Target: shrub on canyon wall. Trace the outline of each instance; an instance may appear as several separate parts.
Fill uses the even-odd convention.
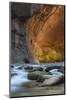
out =
[[[45,49],[40,51],[36,51],[35,54],[36,57],[39,61],[44,63],[45,62],[49,62],[62,61],[63,58],[60,52],[57,52],[56,50],[49,48],[45,48]]]

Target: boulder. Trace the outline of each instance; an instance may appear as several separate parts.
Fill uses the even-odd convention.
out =
[[[33,68],[34,67],[28,66],[23,68],[26,70],[32,70]]]
[[[36,71],[43,71],[43,68],[41,67],[36,67]]]
[[[63,75],[61,76],[48,76],[44,77],[46,76],[43,77],[46,78],[41,84],[38,85],[41,86],[47,86],[54,85],[64,82],[64,76]]]
[[[44,81],[44,77],[43,76],[47,74],[45,71],[41,72],[42,71],[34,71],[36,72],[32,72],[28,74],[28,79],[31,80],[36,80],[38,82],[43,82]]]
[[[25,69],[23,70],[30,72],[39,71],[43,71],[43,68],[41,67],[36,67],[28,66],[23,68]]]
[[[54,66],[52,67],[46,67],[45,71],[48,72],[51,70],[56,69],[60,69],[60,67],[58,66]]]
[[[31,80],[37,80],[39,76],[38,74],[29,73],[28,75],[28,79]]]

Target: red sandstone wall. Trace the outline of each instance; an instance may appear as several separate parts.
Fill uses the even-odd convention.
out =
[[[64,58],[64,6],[43,6],[36,12],[38,13],[36,13],[28,20],[27,25],[26,33],[28,49],[34,59],[36,59],[37,62],[37,58],[35,56],[35,51],[41,51],[47,47],[51,47],[50,48],[55,50],[60,53],[61,53],[62,59]]]

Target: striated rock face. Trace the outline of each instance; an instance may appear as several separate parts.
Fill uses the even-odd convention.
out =
[[[48,62],[63,61],[64,59],[64,6],[48,5],[49,6],[45,5],[42,5],[40,8],[36,9],[36,10],[27,22],[26,27],[26,38],[28,50],[28,54],[30,55],[29,58],[32,59],[34,60],[32,61],[39,63],[37,62],[41,63]]]

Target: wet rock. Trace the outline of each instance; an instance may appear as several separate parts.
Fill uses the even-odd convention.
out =
[[[43,68],[41,67],[36,67],[28,66],[23,69],[29,72],[39,71],[43,71]]]
[[[14,68],[13,64],[12,66],[11,64],[11,68]]]
[[[37,80],[39,76],[40,75],[30,73],[29,75],[28,73],[28,79],[31,80]]]
[[[32,70],[34,68],[32,67],[28,66],[23,68],[26,70]]]
[[[44,81],[44,77],[40,76],[39,76],[36,81],[39,82],[43,82]]]
[[[19,70],[23,69],[22,68],[22,66],[18,67]]]
[[[63,75],[63,73],[59,71],[57,70],[59,69],[53,69],[49,71],[49,75],[50,74],[54,76],[59,76]]]
[[[44,80],[43,74],[44,75],[48,73],[37,71],[33,72],[32,72],[28,74],[28,79],[32,80],[36,80],[38,82],[43,82]]]
[[[27,82],[23,84],[23,86],[28,88],[32,88],[39,85],[38,84],[36,81],[29,81],[31,82]]]
[[[65,71],[64,67],[62,67],[57,71],[64,73]]]
[[[26,66],[28,67],[24,67],[24,70],[28,72],[30,72],[34,71],[34,68],[30,66]]]
[[[12,77],[17,75],[17,73],[12,73],[11,76]]]
[[[47,72],[48,72],[53,69],[59,69],[61,67],[57,66],[53,66],[55,67],[48,67],[44,70]]]
[[[43,86],[54,85],[64,82],[64,76],[63,75],[61,76],[53,77],[53,76],[49,78],[49,77],[42,82],[44,83],[42,83],[38,86]]]
[[[33,74],[40,75],[41,76],[49,74],[47,73],[49,72],[41,71],[35,71],[30,73]]]
[[[43,71],[43,68],[42,67],[38,67],[37,66],[36,71]]]

